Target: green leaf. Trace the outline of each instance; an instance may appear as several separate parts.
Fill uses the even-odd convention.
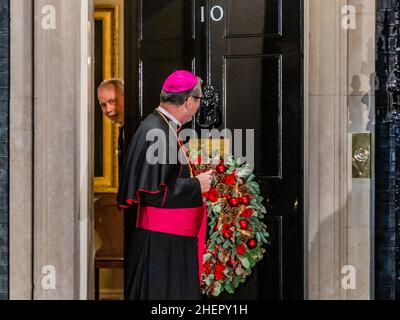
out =
[[[208,275],[205,279],[205,283],[209,286],[214,282],[214,274],[212,274]]]
[[[237,175],[240,177],[245,177],[249,175],[252,171],[249,164],[244,165],[246,166],[241,167],[236,170],[237,171]]]
[[[214,203],[211,205],[214,212],[216,213],[220,213],[221,209],[221,204],[219,203]]]
[[[213,233],[210,238],[213,240],[214,240],[219,236],[219,232],[217,231]]]
[[[233,288],[231,287],[230,282],[226,281],[224,284],[224,287],[227,292],[231,294],[235,293],[234,292]]]
[[[247,185],[247,186],[250,191],[253,195],[255,195],[259,193],[259,189],[258,189],[256,184],[253,182],[252,182]]]
[[[224,164],[227,165],[232,165],[234,164],[234,160],[232,155],[227,156],[224,160]]]
[[[207,261],[209,260],[212,255],[211,253],[207,253],[203,255],[203,264]]]
[[[255,177],[255,175],[254,174],[250,174],[247,179],[246,182],[246,183],[250,183]]]
[[[239,278],[238,276],[234,276],[232,282],[232,284],[233,288],[237,288],[239,284]]]
[[[267,244],[268,242],[266,238],[265,238],[263,234],[260,234],[260,236],[263,242]]]
[[[216,282],[214,286],[214,296],[216,296],[216,297],[220,295],[222,287],[220,282]]]
[[[231,241],[228,239],[226,239],[223,245],[223,248],[226,249],[231,245]]]
[[[260,221],[260,225],[264,228],[266,229],[266,226],[264,222]]]
[[[248,269],[250,267],[250,263],[248,259],[249,258],[243,257],[243,255],[241,256],[239,256],[239,260],[240,260],[244,268]]]

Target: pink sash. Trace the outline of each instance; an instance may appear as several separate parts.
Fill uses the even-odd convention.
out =
[[[206,206],[203,203],[203,207],[189,208],[163,208],[147,206],[140,207],[137,218],[136,226],[139,228],[165,233],[183,236],[197,237],[198,260],[199,270],[199,279],[201,284],[202,278],[202,271],[203,257],[205,245],[207,222]]]

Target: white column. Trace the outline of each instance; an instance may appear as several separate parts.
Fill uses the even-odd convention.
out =
[[[10,107],[10,251],[10,299],[31,299],[32,295],[32,151],[32,40],[32,1],[22,0],[10,0],[11,32],[10,46],[11,54],[10,78],[11,84]]]
[[[351,162],[351,140],[349,136],[349,97],[352,91],[348,88],[354,74],[374,69],[374,58],[370,56],[362,63],[365,49],[371,48],[374,52],[374,20],[361,10],[374,10],[373,0],[358,1],[334,0],[308,0],[306,7],[306,45],[308,65],[306,89],[305,138],[305,196],[306,230],[308,237],[306,245],[306,273],[307,295],[309,299],[366,299],[370,298],[371,256],[371,204],[369,200],[371,195],[370,180],[352,179]],[[352,30],[341,27],[344,16],[341,9],[349,4],[356,8],[356,29]],[[341,273],[343,267],[348,265],[355,266],[356,285],[355,289],[343,289],[342,280],[346,275]],[[370,33],[370,37],[365,37],[366,28]]]
[[[83,227],[87,225],[88,191],[88,127],[84,124],[88,118],[87,95],[87,66],[82,61],[82,54],[87,51],[87,43],[81,35],[83,19],[86,19],[87,9],[82,14],[82,0],[35,0],[34,5],[35,33],[34,44],[34,171],[34,233],[33,238],[34,276],[34,299],[77,299],[84,296],[86,285],[80,286],[80,281],[85,281],[86,273],[81,274],[81,267],[87,270],[87,234]]]

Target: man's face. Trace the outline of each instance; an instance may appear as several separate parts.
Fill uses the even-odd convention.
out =
[[[200,107],[201,103],[201,101],[200,97],[203,97],[203,94],[201,89],[199,95],[195,97],[191,96],[188,99],[186,105],[186,113],[187,115],[185,123],[186,123],[192,120],[192,119],[195,115]]]
[[[99,91],[98,96],[99,102],[103,112],[105,116],[106,116],[114,123],[118,123],[122,124],[124,121],[124,98],[115,88],[112,84],[111,84],[104,87]]]

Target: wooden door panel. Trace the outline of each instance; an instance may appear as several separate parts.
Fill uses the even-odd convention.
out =
[[[258,177],[271,178],[281,177],[281,171],[282,163],[281,159],[282,153],[282,102],[280,98],[282,89],[281,78],[281,55],[248,55],[246,56],[226,56],[224,59],[224,79],[223,83],[225,99],[223,105],[224,122],[227,128],[244,130],[249,129],[253,129],[255,133],[254,138],[254,144],[255,154],[254,165],[255,173]],[[241,150],[246,150],[246,145],[244,142]],[[243,143],[246,137],[243,133]],[[267,74],[264,70],[268,70]]]

